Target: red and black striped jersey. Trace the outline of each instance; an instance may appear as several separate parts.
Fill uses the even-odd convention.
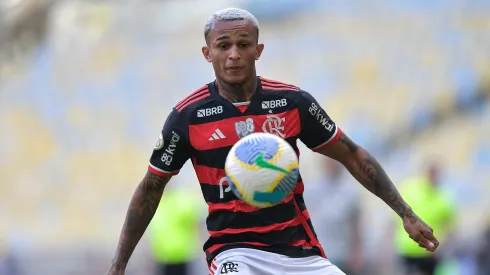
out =
[[[295,191],[278,205],[266,208],[253,207],[238,199],[231,191],[226,180],[224,169],[225,160],[230,149],[239,139],[253,132],[268,132],[284,138],[296,151],[299,157],[298,139],[311,149],[317,151],[335,142],[340,137],[340,130],[310,94],[292,85],[258,77],[258,87],[250,102],[234,104],[222,97],[215,88],[214,82],[208,84],[192,93],[177,104],[165,122],[159,141],[156,145],[150,160],[149,171],[157,175],[176,175],[188,159],[192,160],[208,209],[207,226],[210,236],[204,247],[209,262],[219,253],[227,249],[241,247],[260,249],[293,257],[317,255],[325,256],[314,231],[303,197],[304,186],[300,175]]]

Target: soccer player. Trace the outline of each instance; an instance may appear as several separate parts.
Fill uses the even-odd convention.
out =
[[[245,204],[230,192],[223,168],[227,154],[234,143],[243,137],[254,132],[268,132],[279,136],[289,142],[299,155],[297,144],[298,139],[314,151],[338,161],[366,188],[380,198],[399,215],[409,236],[422,247],[433,252],[439,244],[433,234],[432,229],[417,216],[405,202],[379,163],[367,151],[356,144],[334,123],[311,95],[295,86],[257,76],[255,63],[261,55],[265,45],[259,43],[259,25],[255,17],[245,10],[231,8],[216,12],[209,18],[204,31],[206,45],[201,49],[205,59],[213,65],[216,80],[198,89],[183,99],[173,108],[164,125],[159,139],[152,153],[147,173],[136,189],[131,200],[109,275],[122,275],[132,253],[147,227],[155,212],[165,187],[172,176],[176,175],[187,160],[191,159],[209,210],[207,225],[210,236],[204,247],[210,275],[225,274],[249,275],[270,274],[322,275],[345,274],[327,259],[313,229],[303,197],[304,186],[300,176],[295,191],[281,203],[272,207],[262,209]]]

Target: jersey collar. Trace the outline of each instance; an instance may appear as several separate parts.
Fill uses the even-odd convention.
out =
[[[250,113],[254,111],[252,110],[257,110],[257,105],[259,109],[260,109],[262,98],[262,89],[259,77],[257,77],[257,87],[256,91],[252,97],[245,112],[242,113],[234,104],[222,96],[221,96],[217,90],[215,85],[215,81],[212,82],[208,84],[208,87],[210,91],[212,97],[223,104],[225,107],[241,114],[252,114]]]

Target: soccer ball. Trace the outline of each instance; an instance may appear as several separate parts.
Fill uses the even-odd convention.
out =
[[[296,185],[299,175],[298,162],[298,158],[294,150],[287,141],[275,135],[267,133],[253,133],[239,140],[231,149],[226,158],[225,167],[226,176],[232,191],[238,198],[251,205],[259,207],[267,207],[272,206],[284,200],[293,190]]]

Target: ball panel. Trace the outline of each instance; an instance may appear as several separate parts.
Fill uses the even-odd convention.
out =
[[[291,170],[291,174],[282,178],[281,180],[275,187],[272,191],[273,192],[279,191],[283,191],[288,193],[292,191],[295,187],[296,186],[299,175],[299,169],[295,168]]]
[[[283,139],[274,135],[266,133],[255,133],[240,139],[231,149],[225,163],[225,171],[233,194],[239,199],[251,205],[259,207],[268,207],[276,204],[284,200],[293,190],[296,185],[299,175],[297,154],[289,143]]]
[[[242,162],[250,165],[255,164],[255,161],[259,154],[263,154],[264,159],[268,160],[272,158],[277,152],[279,148],[279,143],[275,140],[269,138],[265,138],[261,136],[252,136],[248,139],[246,139],[239,143],[235,150],[235,157]]]

